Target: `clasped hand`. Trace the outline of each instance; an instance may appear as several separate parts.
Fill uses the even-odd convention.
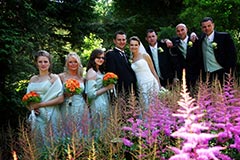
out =
[[[64,93],[64,97],[70,97],[74,95],[73,93]]]
[[[40,113],[39,109],[40,107],[40,103],[30,103],[29,107],[27,108],[31,111],[32,110],[34,110],[34,113],[37,115],[41,114]]]
[[[106,86],[108,90],[113,89],[114,89],[115,85],[116,84],[108,84],[110,85]]]

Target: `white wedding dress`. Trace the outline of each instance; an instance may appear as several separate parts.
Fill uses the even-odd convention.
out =
[[[140,98],[141,96],[145,105],[145,109],[148,109],[149,107],[150,102],[151,104],[151,98],[155,95],[153,94],[158,94],[159,90],[159,86],[158,82],[152,73],[150,69],[146,60],[142,58],[134,62],[131,66],[134,71],[136,75],[138,86],[140,94]]]

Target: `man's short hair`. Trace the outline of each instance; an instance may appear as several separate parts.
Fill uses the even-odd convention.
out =
[[[122,35],[126,35],[127,34],[123,31],[119,30],[120,31],[116,31],[113,38],[116,39],[116,38],[118,34]]]
[[[203,22],[211,21],[213,24],[213,19],[210,17],[205,17],[201,20],[200,25],[201,26]]]
[[[157,32],[153,29],[147,29],[146,34],[147,35],[149,33],[155,32],[156,36],[157,34]]]
[[[181,23],[180,23],[175,27],[176,29],[180,26],[183,26],[181,27],[187,28],[185,24]]]

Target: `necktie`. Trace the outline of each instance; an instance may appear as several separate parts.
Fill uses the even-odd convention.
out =
[[[152,52],[153,62],[155,66],[157,74],[158,74],[159,78],[163,79],[161,75],[161,72],[159,67],[158,54],[157,48],[153,47],[155,48],[152,48]]]
[[[120,52],[121,56],[123,57],[126,62],[127,64],[128,62],[128,60],[126,54],[124,52]]]
[[[185,60],[186,58],[187,48],[187,44],[183,41],[181,41],[179,46],[183,56],[184,56]]]
[[[154,53],[158,53],[156,52],[157,50],[157,48],[152,48],[152,52]]]

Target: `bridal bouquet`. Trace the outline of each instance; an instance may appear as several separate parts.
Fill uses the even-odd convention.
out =
[[[65,89],[65,92],[71,94],[77,94],[81,93],[80,82],[75,79],[70,78],[70,79],[67,80],[64,85]]]
[[[110,84],[116,84],[118,79],[118,76],[115,74],[111,72],[107,72],[104,76],[103,79],[103,86],[106,86]],[[115,86],[114,89],[109,91],[114,92],[115,97],[117,97],[115,89]]]
[[[72,95],[76,94],[80,94],[82,91],[82,89],[80,87],[80,82],[78,80],[71,78],[67,80],[64,85],[65,89],[65,93]],[[71,106],[72,104],[72,96],[70,96],[67,100],[68,105]]]
[[[116,84],[118,79],[118,76],[115,74],[111,72],[108,72],[104,75],[103,80],[103,86],[106,86],[110,84]]]
[[[34,91],[30,91],[30,92],[24,95],[22,99],[23,104],[26,106],[27,106],[31,103],[40,103],[41,102],[41,98],[39,94]]]

